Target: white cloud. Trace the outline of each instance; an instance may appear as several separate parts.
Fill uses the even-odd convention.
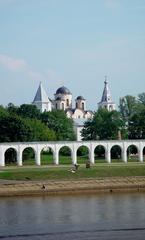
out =
[[[6,68],[8,70],[14,73],[22,73],[26,75],[29,78],[33,80],[40,81],[46,81],[47,79],[50,81],[51,85],[56,85],[56,86],[64,83],[63,79],[61,78],[57,72],[51,69],[49,69],[45,72],[40,72],[36,71],[28,64],[26,60],[22,59],[15,58],[7,55],[1,54],[0,55],[0,66],[2,66]]]
[[[2,54],[0,54],[0,65],[5,67],[8,70],[14,72],[22,72],[26,74],[26,75],[32,79],[35,79],[41,81],[45,79],[45,76],[42,74],[33,70],[32,69],[24,59],[19,59],[15,58]]]
[[[10,57],[6,55],[0,54],[0,65],[2,65],[8,69],[12,71],[18,71],[25,70],[27,68],[27,64],[26,64],[25,60],[21,59],[17,59]]]

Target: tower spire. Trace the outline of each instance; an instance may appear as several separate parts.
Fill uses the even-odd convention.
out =
[[[109,111],[114,110],[115,110],[115,103],[113,102],[112,101],[110,90],[109,91],[108,85],[107,76],[105,76],[104,87],[103,93],[102,95],[101,102],[98,103],[98,107],[102,107],[108,109]]]
[[[112,101],[111,98],[111,94],[109,89],[108,86],[107,76],[105,76],[104,87],[104,88],[102,96],[101,102],[108,102]]]
[[[108,83],[107,80],[107,75],[105,75],[105,79],[104,83],[107,84]]]
[[[38,109],[42,112],[46,111],[50,111],[51,109],[51,103],[49,99],[45,90],[42,85],[42,82],[40,82],[38,89],[35,96],[32,104],[36,105]]]

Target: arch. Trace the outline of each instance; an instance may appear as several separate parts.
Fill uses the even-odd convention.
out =
[[[83,163],[84,165],[89,159],[89,151],[90,153],[89,147],[86,146],[86,145],[82,145],[78,147],[76,152],[77,158],[77,163],[79,164]]]
[[[117,145],[113,145],[110,150],[111,158],[111,162],[117,162],[122,161],[122,149],[120,145],[116,144]]]
[[[48,146],[44,147],[41,149],[40,156],[41,165],[47,165],[54,164],[54,153],[52,148]]]
[[[54,160],[55,164],[59,164],[59,150],[61,150],[61,148],[65,146],[69,148],[69,156],[65,156],[68,161],[68,157],[72,159],[67,163],[77,163],[77,154],[78,156],[79,154],[78,159],[80,163],[85,163],[86,159],[91,161],[89,162],[94,163],[94,151],[98,158],[97,146],[100,145],[105,149],[105,158],[109,164],[111,161],[111,156],[113,149],[113,148],[116,144],[121,150],[122,160],[127,163],[127,156],[128,154],[129,161],[135,161],[139,160],[141,163],[143,160],[143,154],[144,156],[144,162],[145,160],[145,140],[132,140],[118,141],[120,140],[113,141],[109,140],[111,141],[92,141],[72,142],[68,141],[52,142],[39,143],[41,142],[29,143],[7,143],[9,144],[1,143],[0,146],[0,157],[1,155],[0,164],[1,166],[5,166],[5,161],[8,161],[5,159],[8,159],[7,154],[8,149],[11,149],[11,151],[14,151],[15,157],[14,163],[15,162],[17,162],[18,166],[22,166],[22,158],[23,156],[24,165],[28,164],[37,163],[35,164],[40,165],[40,154],[44,147],[47,146],[51,148],[54,156]],[[25,153],[26,149],[31,149],[35,161],[34,161],[30,156],[31,160],[30,162],[30,159],[25,159]],[[79,153],[81,147],[85,147],[85,154]]]
[[[129,162],[135,162],[139,160],[138,151],[139,153],[138,148],[135,144],[130,144],[127,148],[127,157]]]
[[[100,144],[101,145],[97,145],[94,150],[95,158],[95,162],[99,163],[99,162],[103,163],[101,162],[106,162],[105,157],[105,147],[104,146]]]
[[[36,156],[35,149],[32,148],[34,147],[25,147],[23,150],[22,155],[22,159],[23,165],[34,165],[35,164]]]
[[[64,146],[60,147],[58,154],[59,158],[59,164],[71,164],[72,162],[72,157],[71,159],[72,153],[71,155],[72,152],[70,147],[68,146]]]
[[[16,165],[17,163],[17,150],[13,147],[11,147],[7,149],[6,150],[4,154],[4,157],[5,165]]]

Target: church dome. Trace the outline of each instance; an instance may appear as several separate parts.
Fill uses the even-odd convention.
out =
[[[67,88],[63,86],[63,87],[58,88],[56,92],[56,94],[70,94],[72,93],[68,90],[70,89],[67,89]]]
[[[78,100],[85,100],[83,96],[79,96],[75,99]]]

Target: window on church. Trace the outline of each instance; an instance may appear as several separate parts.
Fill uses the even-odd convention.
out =
[[[69,106],[69,99],[66,100],[66,105]]]
[[[64,111],[64,103],[62,103],[62,108]]]
[[[76,103],[76,108],[78,108],[78,103]]]
[[[84,111],[84,101],[82,104],[82,108]]]

